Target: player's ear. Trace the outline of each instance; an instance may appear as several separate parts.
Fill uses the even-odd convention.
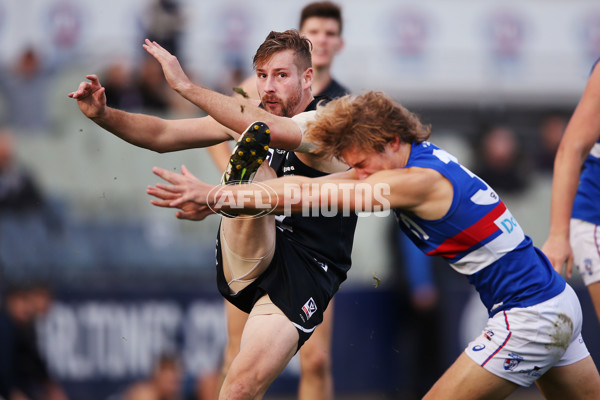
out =
[[[303,89],[310,88],[312,85],[314,72],[312,67],[309,67],[304,71],[303,76]]]
[[[397,152],[399,150],[400,146],[400,140],[398,136],[395,136],[389,143],[390,146],[393,152]]]

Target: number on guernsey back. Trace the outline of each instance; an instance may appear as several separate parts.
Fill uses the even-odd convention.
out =
[[[486,187],[477,191],[470,199],[474,203],[480,205],[490,205],[498,202],[499,198],[495,191],[487,185],[487,183],[480,178],[474,174],[468,169],[458,162],[456,158],[452,155],[444,150],[440,149],[436,149],[432,152],[436,157],[446,164],[450,162],[454,162],[458,164],[471,178],[477,179]]]

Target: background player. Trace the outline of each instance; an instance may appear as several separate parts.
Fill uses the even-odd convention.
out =
[[[571,277],[573,263],[577,266],[580,274],[589,291],[599,320],[600,320],[600,107],[600,69],[596,61],[581,99],[568,125],[560,144],[555,159],[551,205],[551,223],[549,236],[542,248],[559,274],[565,267],[567,279]]]

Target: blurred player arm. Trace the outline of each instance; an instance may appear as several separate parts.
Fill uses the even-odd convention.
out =
[[[192,83],[182,69],[177,59],[157,43],[147,40],[143,46],[161,64],[166,79],[170,86],[182,96],[203,110],[217,121],[236,132],[241,133],[252,123],[256,121],[266,122],[271,131],[271,147],[289,150],[296,150],[302,142],[302,133],[298,124],[288,118],[276,116],[252,104],[249,100],[227,96]]]
[[[549,236],[542,249],[548,257],[556,271],[561,273],[566,262],[566,275],[570,278],[573,264],[573,256],[570,244],[570,222],[574,200],[577,190],[581,168],[591,149],[600,137],[600,68],[597,63],[586,85],[583,95],[569,122],[556,154],[554,168],[551,203],[551,223]]]
[[[199,208],[207,206],[229,212],[242,210],[247,214],[264,213],[266,208],[275,213],[300,212],[308,205],[317,204],[321,207],[327,205],[341,210],[358,211],[380,211],[398,208],[412,212],[421,218],[436,219],[443,217],[449,209],[453,198],[453,188],[451,183],[435,170],[424,168],[390,169],[377,172],[363,180],[356,180],[356,173],[352,170],[319,178],[310,178],[298,175],[288,176],[261,182],[260,186],[249,184],[224,186],[215,191],[215,186],[202,182],[182,166],[182,174],[160,168],[154,167],[152,172],[170,184],[161,183],[148,187],[147,193],[160,199],[150,201],[156,206],[177,208],[194,203]],[[223,198],[236,200],[224,204],[220,203]],[[229,208],[233,203],[235,210]]]
[[[75,99],[82,113],[103,128],[129,143],[161,153],[199,147],[205,147],[233,139],[237,139],[238,134],[225,127],[210,117],[175,120],[167,120],[149,115],[127,112],[106,106],[105,88],[100,85],[97,75],[86,75],[87,81],[81,82],[77,90],[68,94],[71,98]]]

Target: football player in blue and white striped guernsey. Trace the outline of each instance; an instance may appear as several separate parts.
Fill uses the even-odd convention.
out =
[[[476,288],[489,314],[487,325],[428,392],[424,399],[503,399],[521,386],[530,386],[534,381],[547,399],[600,399],[600,376],[581,336],[582,312],[576,293],[553,268],[547,257],[535,247],[495,191],[447,152],[427,141],[430,131],[417,117],[382,93],[369,92],[357,97],[342,97],[317,110],[316,120],[307,126],[307,138],[317,144],[320,154],[342,159],[353,168],[349,171],[314,179],[300,176],[290,176],[261,182],[261,187],[276,195],[268,203],[275,211],[304,212],[307,204],[316,203],[323,210],[337,209],[339,213],[361,210],[369,203],[372,211],[381,208],[395,211],[400,227],[424,253],[443,257]],[[155,173],[172,184],[157,186],[178,199],[170,203],[170,207],[216,205],[215,186],[204,183],[187,174],[183,176],[165,169],[155,169]],[[219,196],[236,198],[235,207],[243,206],[247,213],[260,212],[266,198],[255,184],[220,188]]]
[[[571,278],[572,268],[575,264],[590,294],[600,322],[600,67],[596,61],[581,99],[569,123],[559,146],[555,160],[551,206],[551,223],[549,236],[542,249],[546,254],[557,272],[561,273],[564,267],[567,278]]]

